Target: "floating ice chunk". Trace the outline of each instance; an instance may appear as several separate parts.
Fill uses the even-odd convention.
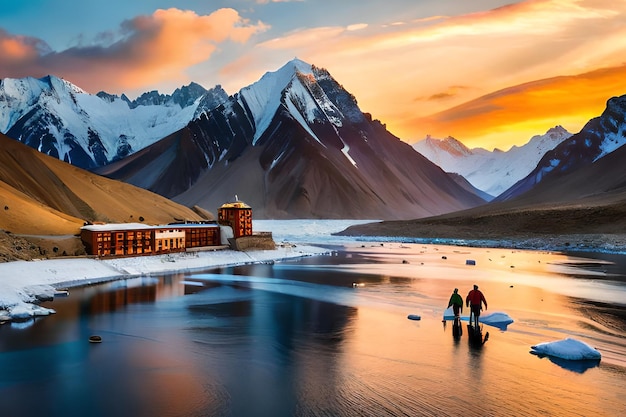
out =
[[[35,306],[32,306],[32,310],[33,316],[47,316],[51,314],[55,314],[56,312],[55,310],[43,307],[37,305],[33,305]]]
[[[502,312],[494,312],[487,314],[479,316],[479,321],[485,324],[496,327],[502,330],[506,330],[508,325],[515,321],[506,313]]]
[[[444,311],[443,316],[443,320],[454,320],[455,316],[454,317],[453,307],[449,307]],[[469,321],[469,316],[461,316],[461,320],[465,321]]]
[[[10,317],[14,320],[23,320],[31,318],[37,316],[46,316],[55,313],[55,310],[46,308],[36,305],[26,303],[22,303],[12,307],[9,310]]]
[[[552,356],[563,359],[570,360],[601,360],[601,353],[596,349],[581,341],[570,338],[567,338],[563,340],[552,342],[546,342],[531,346],[531,353],[538,355]]]
[[[479,316],[479,322],[483,323],[490,326],[496,327],[502,330],[506,330],[508,325],[514,322],[514,321],[507,313],[503,312],[494,312]],[[454,320],[453,308],[449,306],[444,312],[443,316],[443,320]],[[461,321],[469,321],[469,316],[461,316]]]

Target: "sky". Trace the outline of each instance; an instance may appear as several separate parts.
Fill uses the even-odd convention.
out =
[[[410,144],[430,135],[435,138],[454,137],[470,147],[507,150],[514,145],[524,145],[531,137],[559,124],[575,134],[592,118],[601,115],[609,98],[626,93],[626,0],[383,0],[140,0],[95,0],[0,0],[0,78],[42,77],[49,74],[65,78],[91,94],[103,91],[135,97],[151,89],[167,94],[193,81],[209,88],[220,85],[231,95],[296,57],[326,70],[356,98],[360,108],[385,124],[390,132]]]

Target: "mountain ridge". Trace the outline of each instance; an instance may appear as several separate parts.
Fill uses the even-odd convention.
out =
[[[429,215],[481,204],[485,201],[460,186],[440,169],[392,134],[378,121],[361,112],[355,98],[333,79],[328,71],[295,59],[276,71],[266,73],[260,80],[234,94],[229,101],[203,114],[184,128],[137,154],[98,170],[102,174],[145,187],[187,205],[195,204],[204,205],[229,198],[236,193],[255,209],[256,215],[264,217],[363,218],[402,218]],[[190,157],[182,158],[180,152]]]
[[[441,175],[442,171],[425,158],[418,158],[379,122],[359,109],[355,98],[333,79],[328,71],[295,59],[275,71],[266,73],[259,81],[243,88],[211,109],[193,112],[198,116],[180,129],[171,133],[157,143],[144,147],[138,152],[131,137],[121,135],[116,140],[114,151],[104,146],[97,132],[87,130],[90,153],[108,163],[99,172],[137,184],[188,205],[196,203],[213,206],[231,198],[236,189],[249,190],[250,201],[258,206],[258,212],[268,216],[345,216],[368,218],[401,218],[431,216],[481,205],[484,201],[476,196],[478,192],[450,175]],[[104,93],[97,97],[89,95],[60,79],[47,77],[22,82],[35,85],[40,93],[31,95],[31,105],[43,97],[49,105],[59,100],[58,92],[64,93],[70,107],[80,110],[82,104],[95,99],[131,109],[127,101]],[[135,109],[144,109],[154,103],[199,103],[204,99],[202,87],[191,84],[167,96],[151,92],[137,98]],[[70,135],[69,142],[65,131],[64,140],[70,148],[64,159],[74,163],[81,158]],[[43,135],[35,147],[51,154],[57,138]],[[452,153],[462,156],[472,152],[450,139],[447,145]],[[6,91],[6,80],[2,80],[5,95],[0,95],[0,107],[13,99]],[[569,134],[558,126],[544,136]],[[493,150],[499,157],[520,148],[514,147],[507,152]],[[52,125],[60,120],[56,115],[48,114]],[[252,149],[254,157],[241,158]],[[624,109],[618,106],[610,111],[618,113]],[[38,114],[42,106],[28,110]],[[111,153],[117,155],[111,161],[107,159]],[[248,160],[248,166],[242,166],[242,160]],[[365,210],[369,205],[376,209]]]
[[[616,97],[612,97],[607,102],[606,108],[600,116],[592,119],[577,133],[544,155],[535,168],[525,178],[521,179],[497,199],[503,201],[513,199],[524,194],[549,178],[554,180],[602,160],[609,154],[623,147],[626,142],[626,95]]]
[[[0,132],[46,154],[85,169],[93,169],[129,155],[181,128],[208,108],[216,107],[228,97],[220,85],[208,90],[194,83],[175,90],[172,95],[162,95],[155,91],[146,93],[131,102],[124,94],[120,97],[103,92],[93,95],[86,92],[68,81],[52,76],[47,76],[39,79],[29,77],[21,79],[7,78],[0,80]]]
[[[545,153],[552,149],[572,135],[561,126],[557,125],[542,135],[535,135],[525,144],[521,146],[514,146],[506,151],[495,149],[491,152],[483,148],[468,149],[461,141],[451,137],[440,139],[428,137],[413,144],[414,149],[422,154],[446,171],[460,174],[464,177],[474,186],[495,198],[531,172]]]
[[[581,131],[573,135],[545,154],[534,170],[495,200],[485,205],[432,217],[407,221],[389,221],[350,227],[338,234],[345,235],[371,235],[474,240],[475,244],[492,245],[497,244],[509,247],[560,250],[603,250],[624,252],[626,245],[626,172],[623,168],[623,162],[626,157],[626,95],[609,99],[602,115],[589,121]]]

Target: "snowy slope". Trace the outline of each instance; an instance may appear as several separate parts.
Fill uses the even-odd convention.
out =
[[[606,164],[603,177],[609,176],[611,180],[618,178],[623,169],[623,163],[614,161],[614,156],[626,143],[626,95],[610,98],[607,102],[606,108],[600,116],[590,120],[581,131],[573,135],[545,154],[534,169],[530,173],[497,198],[502,201],[514,198],[530,191],[545,181],[556,184],[558,189],[559,178],[571,175],[577,171],[584,172],[592,166],[602,166]],[[594,178],[594,182],[586,181],[597,185],[594,192],[601,190],[599,178]],[[612,184],[612,188],[619,188],[622,184]],[[580,184],[575,188],[583,188]],[[608,174],[614,171],[618,174]],[[607,160],[613,161],[609,164]]]
[[[345,91],[339,88],[330,74],[325,70],[314,66],[296,58],[286,64],[276,71],[267,73],[257,82],[240,90],[236,97],[238,104],[249,111],[254,122],[255,132],[252,145],[256,145],[258,141],[266,132],[281,107],[314,139],[322,146],[328,146],[320,136],[313,131],[313,126],[327,123],[332,126],[341,142],[341,150],[344,156],[353,166],[357,165],[354,159],[350,154],[350,147],[338,132],[345,122],[360,123],[364,121],[363,115],[354,101],[344,100]],[[341,111],[338,106],[342,107]]]
[[[254,208],[256,218],[388,218],[401,219],[421,217],[468,208],[485,202],[467,187],[459,185],[454,179],[388,131],[382,123],[361,112],[354,96],[345,90],[326,70],[295,59],[273,72],[268,72],[257,82],[242,89],[225,103],[207,112],[179,131],[137,153],[96,171],[106,176],[146,188],[187,206],[211,207],[217,202],[227,201],[237,194]]]
[[[208,104],[203,98],[210,93],[198,86],[194,90],[197,97],[188,95],[190,88],[177,90],[173,96],[165,96],[155,93],[142,96],[143,102],[130,102],[124,95],[122,98],[104,93],[92,96],[69,82],[52,76],[42,78],[4,79],[0,81],[0,131],[40,151],[83,168],[92,168],[129,155],[182,128],[198,114],[200,102],[204,105],[216,105],[220,102]],[[161,98],[157,105],[147,101],[155,94]],[[221,101],[227,98],[226,93],[221,90]],[[182,102],[186,98],[191,104]]]
[[[359,111],[351,114],[359,113],[356,119],[342,113],[320,85],[321,82],[333,79],[327,71],[316,68],[312,65],[298,59],[294,59],[276,71],[267,73],[257,82],[240,90],[237,101],[252,113],[256,130],[253,143],[254,145],[270,124],[280,106],[284,104],[294,118],[306,129],[310,131],[310,124],[320,120],[328,120],[336,127],[342,127],[342,120],[347,118],[355,122],[362,121],[362,116]]]
[[[532,171],[544,154],[571,136],[563,127],[557,126],[548,130],[545,134],[532,137],[529,142],[520,147],[514,146],[506,152],[496,149],[492,152],[479,148],[469,149],[459,141],[451,137],[442,140],[429,137],[412,145],[416,150],[447,172],[457,173],[463,176],[475,187],[495,197],[509,188]]]

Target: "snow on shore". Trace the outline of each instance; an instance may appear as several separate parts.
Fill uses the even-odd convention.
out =
[[[102,260],[85,258],[40,260],[36,261],[20,261],[0,263],[0,322],[16,319],[25,319],[34,316],[51,314],[55,311],[36,305],[37,300],[53,298],[56,289],[84,285],[136,276],[197,270],[220,266],[251,264],[329,253],[327,249],[310,246],[283,245],[273,250],[264,250],[244,252],[229,250],[221,250],[123,258]]]

